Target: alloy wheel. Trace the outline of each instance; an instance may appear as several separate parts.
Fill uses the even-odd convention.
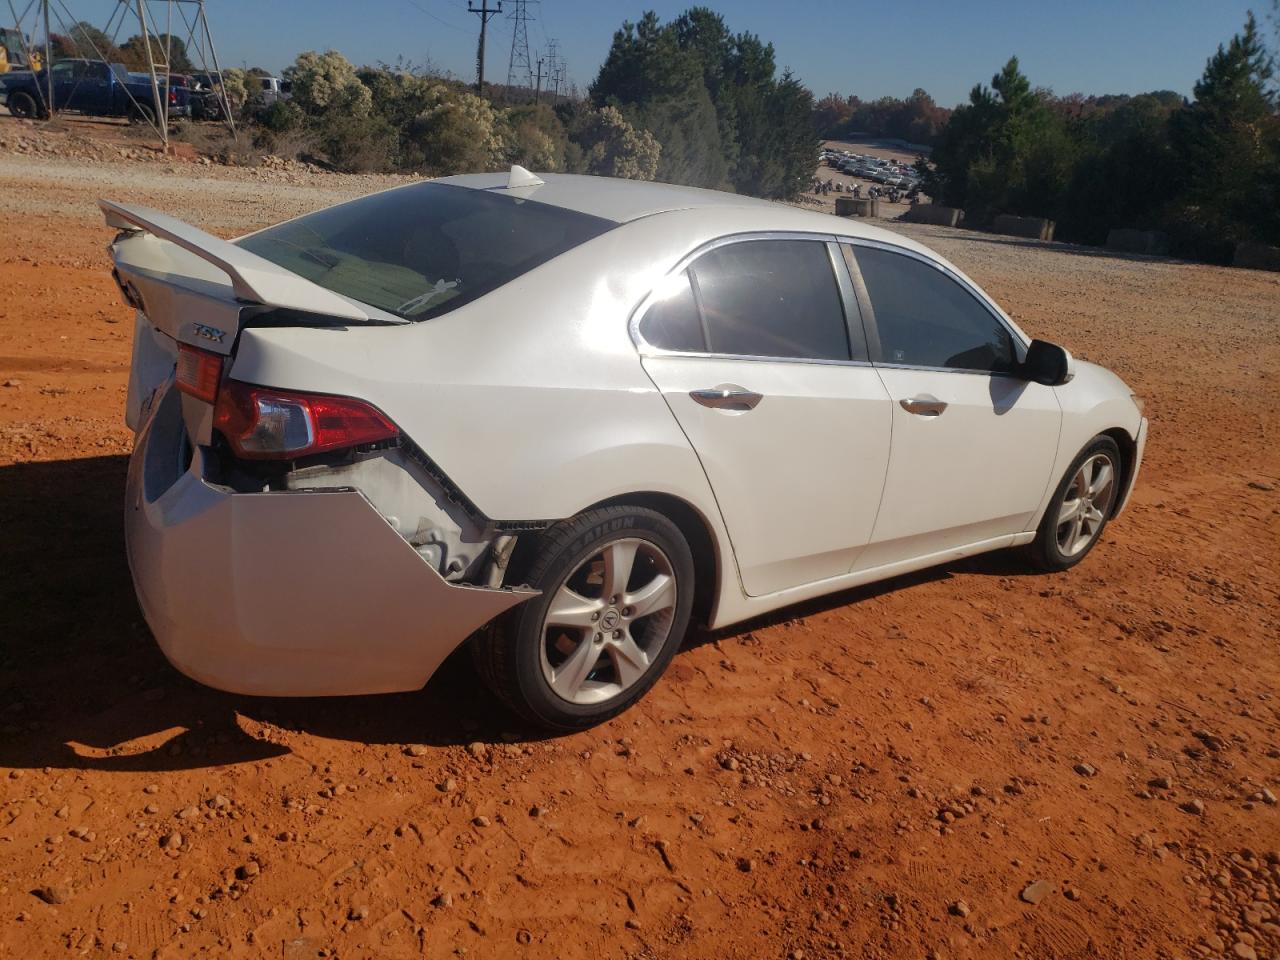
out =
[[[611,699],[642,680],[670,638],[679,589],[670,559],[655,543],[641,538],[624,538],[608,542],[572,570],[553,595],[543,623],[540,657],[543,676],[558,697],[576,704],[595,704]]]
[[[1098,453],[1085,460],[1080,466],[1065,492],[1057,517],[1056,536],[1059,549],[1065,557],[1073,557],[1087,550],[1098,536],[1114,501],[1116,486],[1116,469],[1111,457],[1104,453]]]

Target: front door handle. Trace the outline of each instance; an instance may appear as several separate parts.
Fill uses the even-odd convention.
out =
[[[711,408],[743,411],[754,409],[763,398],[763,395],[734,384],[722,384],[712,388],[697,389],[690,391],[690,396],[695,402]]]
[[[947,409],[947,403],[929,395],[924,395],[900,400],[901,407],[908,412],[917,415],[929,417],[935,417],[940,415]]]

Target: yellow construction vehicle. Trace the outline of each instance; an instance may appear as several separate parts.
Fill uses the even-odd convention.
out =
[[[42,66],[42,54],[32,48],[19,30],[0,27],[0,74],[14,70],[40,70]]]

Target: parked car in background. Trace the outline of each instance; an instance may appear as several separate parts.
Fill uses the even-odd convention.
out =
[[[1038,567],[1061,571],[1083,560],[1130,496],[1148,430],[1140,402],[1116,375],[1025,334],[972,280],[917,242],[863,223],[736,195],[656,183],[529,172],[519,169],[417,183],[339,205],[227,242],[157,211],[105,202],[117,283],[137,312],[126,419],[137,434],[124,503],[127,552],[141,607],[161,648],[178,669],[208,685],[252,695],[338,695],[418,689],[469,636],[480,674],[499,697],[531,722],[558,729],[579,729],[615,715],[643,695],[670,664],[693,618],[716,629],[807,599],[990,550],[1020,546]]]
[[[124,117],[141,122],[155,122],[154,96],[149,75],[131,75],[124,65],[84,59],[68,59],[55,62],[49,71],[20,71],[0,74],[0,84],[5,104],[13,115],[25,118],[46,117],[48,83],[52,83],[54,110],[72,110],[95,116]],[[162,83],[160,87],[161,99],[171,116],[184,116],[190,111],[189,90],[175,83],[166,88]]]
[[[291,82],[277,77],[259,77],[249,77],[247,81],[251,86],[251,98],[265,105],[270,105],[278,100],[287,100],[291,98]],[[255,92],[252,85],[256,83],[257,87]]]

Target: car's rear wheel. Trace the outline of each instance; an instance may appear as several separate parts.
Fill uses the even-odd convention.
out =
[[[1117,502],[1121,481],[1121,458],[1117,444],[1108,436],[1097,436],[1072,462],[1049,503],[1035,539],[1029,548],[1032,560],[1043,569],[1053,571],[1065,570],[1080,562],[1096,544]]]
[[[129,122],[136,125],[143,124],[154,126],[156,113],[153,108],[145,104],[134,104],[129,111]]]
[[[519,714],[538,725],[563,730],[582,729],[611,718],[638,700],[659,678],[682,643],[693,601],[694,567],[691,550],[676,525],[661,514],[645,508],[620,506],[591,510],[546,532],[527,561],[527,571],[517,577],[542,591],[539,596],[512,611],[475,640],[473,648],[479,672],[495,693]]]
[[[12,95],[8,100],[8,106],[12,115],[21,119],[33,119],[37,117],[40,111],[34,98],[25,92],[19,92]]]

